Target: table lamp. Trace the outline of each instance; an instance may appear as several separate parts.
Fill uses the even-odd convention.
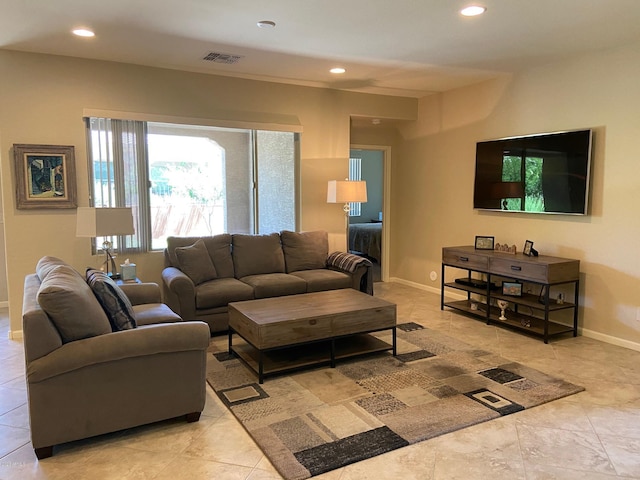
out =
[[[128,207],[124,208],[105,208],[77,207],[77,231],[76,235],[79,237],[102,237],[118,235],[129,235],[135,233],[133,222],[132,209]],[[114,257],[110,251],[113,245],[110,240],[105,239],[102,245],[106,255],[105,266],[106,274],[115,279],[119,278],[115,265]],[[109,272],[109,266],[111,266],[111,272]]]

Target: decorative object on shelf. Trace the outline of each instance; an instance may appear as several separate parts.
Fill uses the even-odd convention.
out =
[[[526,240],[524,245],[523,252],[524,255],[537,257],[538,255],[538,251],[533,248],[534,241]]]
[[[508,319],[505,317],[505,312],[509,304],[509,302],[505,300],[498,299],[497,301],[496,299],[496,303],[501,310],[501,315],[498,319],[504,321]]]
[[[79,207],[77,210],[77,231],[76,236],[81,237],[111,237],[116,235],[120,236],[129,235],[135,233],[131,208],[101,208]],[[115,265],[115,258],[111,252],[113,245],[112,241],[105,238],[102,244],[102,248],[106,255],[106,259],[104,263],[105,273],[114,279],[120,278]]]
[[[473,301],[470,304],[470,309],[473,311],[477,311],[478,309],[478,303]]]
[[[475,249],[480,250],[494,250],[494,236],[475,236]]]
[[[52,208],[58,209],[69,208],[76,208],[76,180],[74,156],[74,146],[69,146],[14,144],[13,149],[16,180],[16,209],[27,209]]]
[[[503,281],[502,286],[502,295],[515,296],[519,297],[522,296],[522,284],[518,282],[511,282]]]
[[[494,250],[499,252],[515,254],[517,253],[517,249],[516,245],[512,245],[510,246],[507,244],[501,244],[497,243],[495,246]]]
[[[367,190],[366,181],[336,180],[328,180],[327,197],[327,203],[344,203],[343,208],[345,216],[345,228],[347,237],[347,246],[348,248],[349,230],[349,221],[350,203],[359,202],[367,202]]]

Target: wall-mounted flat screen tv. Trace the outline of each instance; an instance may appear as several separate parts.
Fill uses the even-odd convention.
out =
[[[508,138],[478,142],[476,148],[476,164],[474,194],[474,208],[479,209],[515,212],[584,215],[588,214],[589,185],[592,139],[592,130],[578,130]]]

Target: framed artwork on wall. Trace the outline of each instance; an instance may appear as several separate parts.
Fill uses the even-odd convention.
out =
[[[13,148],[16,183],[16,209],[42,209],[47,208],[56,209],[77,208],[76,193],[76,183],[74,147],[68,146],[14,144]]]

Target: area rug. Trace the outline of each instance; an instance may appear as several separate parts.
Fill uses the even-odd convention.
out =
[[[322,367],[267,378],[263,384],[258,384],[256,375],[238,359],[228,355],[226,341],[222,338],[212,341],[207,367],[207,380],[224,404],[230,409],[285,480],[301,480],[405,446],[580,392],[583,388],[483,350],[414,323],[398,324],[398,354],[395,358],[389,353],[380,353],[339,362],[335,368]]]

